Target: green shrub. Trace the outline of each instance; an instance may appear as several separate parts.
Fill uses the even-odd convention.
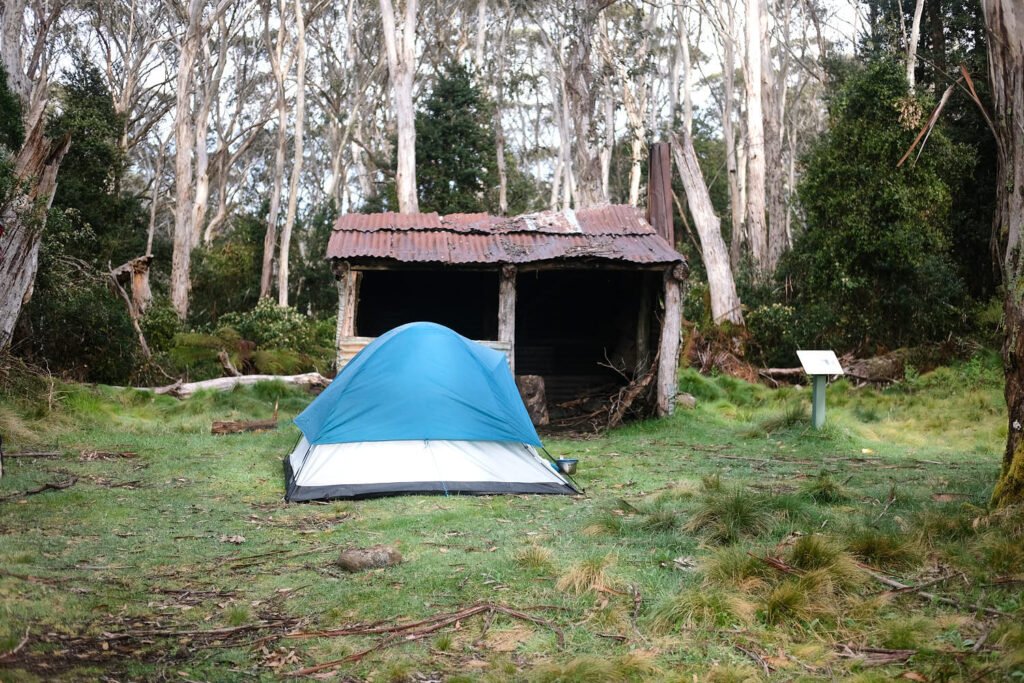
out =
[[[234,329],[242,338],[253,342],[261,348],[304,350],[314,346],[316,341],[316,328],[313,322],[294,308],[279,306],[269,298],[263,298],[257,303],[256,307],[249,311],[228,313],[220,316],[218,329],[229,327]]]

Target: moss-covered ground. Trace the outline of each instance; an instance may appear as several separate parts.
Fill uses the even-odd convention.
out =
[[[282,459],[299,435],[289,421],[311,398],[274,384],[180,401],[131,391],[44,383],[31,398],[0,395],[0,427],[6,451],[53,450],[60,456],[7,458],[0,491],[0,681],[73,680],[269,680],[366,650],[362,658],[311,674],[326,680],[632,681],[645,680],[1020,680],[1024,670],[1024,511],[988,511],[1006,429],[998,357],[982,353],[969,362],[916,377],[886,390],[830,385],[827,429],[808,429],[808,389],[774,389],[683,371],[680,387],[698,397],[697,408],[590,438],[547,440],[551,453],[580,459],[581,497],[410,497],[300,505],[283,504]],[[286,637],[381,622],[427,619],[482,602],[504,605],[543,622],[485,611],[415,639],[377,635]],[[340,549],[380,543],[397,545],[406,560],[397,567],[345,575],[332,563]],[[279,400],[283,428],[272,432],[212,437],[211,420],[267,418]],[[72,487],[26,495],[30,489],[75,478]],[[919,588],[941,600],[885,585],[880,578]]]

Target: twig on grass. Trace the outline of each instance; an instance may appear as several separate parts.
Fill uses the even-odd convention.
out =
[[[993,616],[1004,617],[1011,616],[1007,613],[996,609],[983,607],[979,605],[971,606],[966,606],[962,603],[950,597],[940,596],[933,593],[920,590],[923,586],[909,586],[878,572],[869,566],[861,563],[857,563],[866,573],[879,582],[898,590],[912,593],[926,599],[940,602],[961,609],[970,608]]]
[[[284,638],[301,638],[380,634],[385,636],[368,648],[339,659],[300,669],[284,674],[289,677],[300,677],[310,675],[345,664],[357,662],[367,655],[403,642],[409,642],[421,639],[446,627],[459,624],[463,620],[486,613],[490,619],[498,613],[546,627],[555,632],[560,649],[564,647],[564,632],[550,621],[502,605],[484,602],[450,613],[436,615],[427,619],[402,624],[365,626],[321,631],[287,633]]]
[[[905,664],[912,656],[916,654],[916,650],[903,650],[863,647],[855,649],[845,644],[841,644],[836,647],[839,658],[857,659],[862,667],[884,666],[892,664]]]
[[[773,669],[765,660],[762,656],[752,650],[748,650],[736,644],[732,644],[734,648],[750,658],[756,663],[761,666],[766,676],[770,675]]]
[[[903,588],[896,588],[889,591],[885,591],[885,594],[892,595],[896,595],[906,593],[918,592],[928,587],[944,582],[949,579],[958,576],[962,576],[962,573],[953,573],[916,585],[908,585]]]
[[[12,649],[4,653],[0,654],[0,662],[4,661],[15,656],[29,641],[29,628],[26,627],[24,636],[18,644]]]
[[[11,494],[0,499],[0,502],[37,494],[50,490],[61,490],[69,488],[78,481],[78,477],[73,477],[63,482],[49,482],[37,488]]]
[[[25,451],[21,452],[4,453],[3,458],[55,458],[60,457],[63,453],[48,451]]]
[[[801,576],[804,574],[800,570],[788,564],[779,558],[768,556],[760,556],[748,551],[748,555],[760,561],[781,572],[792,575]]]

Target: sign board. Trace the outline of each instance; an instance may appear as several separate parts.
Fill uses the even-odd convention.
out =
[[[845,374],[833,350],[798,350],[797,354],[804,370],[809,375],[841,375]]]

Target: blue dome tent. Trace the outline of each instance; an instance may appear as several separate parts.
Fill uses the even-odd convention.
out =
[[[473,494],[520,493],[573,494],[578,490],[536,452],[542,445],[522,402],[504,354],[470,340],[441,325],[422,322],[403,325],[374,340],[347,365],[328,388],[294,420],[304,435],[285,462],[286,500],[297,501],[420,493]]]

